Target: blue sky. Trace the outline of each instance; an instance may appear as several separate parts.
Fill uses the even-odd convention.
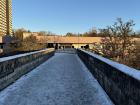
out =
[[[99,28],[103,28],[107,26],[107,25],[111,25],[115,22],[117,17],[120,17],[125,21],[132,19],[136,24],[134,28],[136,31],[140,29],[140,0],[13,0],[13,28],[22,28],[28,29],[32,31],[50,31],[57,34],[64,34],[68,32],[79,33],[77,32],[82,33],[87,31],[93,27]]]

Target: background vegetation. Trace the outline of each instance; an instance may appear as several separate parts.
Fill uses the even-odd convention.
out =
[[[97,53],[102,55],[103,56],[116,61],[127,65],[133,67],[137,69],[140,69],[140,31],[138,32],[134,32],[133,27],[135,25],[133,21],[131,20],[125,22],[120,18],[118,18],[116,22],[114,24],[103,29],[100,29],[96,30],[96,28],[94,28],[89,31],[82,34],[77,34],[69,32],[65,35],[63,36],[67,36],[71,37],[75,36],[88,37],[102,37],[102,42],[98,44],[97,43],[93,43],[94,47],[92,50]],[[39,50],[45,48],[46,48],[46,44],[41,43],[37,43],[37,41],[35,37],[33,36],[31,36],[23,40],[22,37],[23,32],[30,32],[30,30],[26,30],[22,28],[21,29],[13,30],[13,33],[17,43],[16,44],[14,47],[14,50],[17,51],[32,51]],[[38,34],[39,36],[46,35],[52,36],[56,35],[50,32],[42,31],[38,32]],[[138,41],[133,39],[137,39],[135,38],[139,39]]]

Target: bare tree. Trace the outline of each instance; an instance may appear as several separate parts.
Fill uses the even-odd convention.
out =
[[[30,30],[27,30],[23,28],[19,28],[21,29],[17,29],[13,30],[13,34],[16,40],[22,41],[24,39],[22,37],[24,32],[30,32]]]
[[[121,18],[119,18],[116,20],[118,21],[113,24],[115,25],[109,26],[105,29],[100,29],[100,33],[102,33],[102,34],[107,37],[103,37],[102,39],[102,43],[100,44],[104,47],[102,47],[102,51],[104,55],[110,58],[115,58],[113,59],[121,60],[122,63],[125,59],[125,56],[134,51],[135,48],[133,47],[134,43],[133,43],[131,35],[133,34],[133,26],[135,25],[133,21],[132,20],[125,22],[123,22]]]

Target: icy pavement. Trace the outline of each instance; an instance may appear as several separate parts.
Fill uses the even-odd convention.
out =
[[[0,93],[0,105],[113,105],[112,103],[106,94],[93,76],[92,76],[84,65],[78,57],[78,56],[74,54],[58,53],[59,54],[55,54],[55,56],[51,58],[46,62],[41,65],[31,72],[24,76],[18,80],[12,85],[7,88],[1,92]]]

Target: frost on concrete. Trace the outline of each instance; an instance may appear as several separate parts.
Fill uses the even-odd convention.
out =
[[[103,90],[95,78],[91,75],[87,69],[78,57],[78,56],[74,54],[70,54],[61,53],[57,54],[54,54],[56,55],[41,65],[31,72],[24,76],[18,80],[12,85],[7,88],[1,92],[0,93],[0,105],[113,105],[109,98]]]
[[[84,50],[79,49],[82,51],[100,60],[110,65],[118,70],[119,70],[124,73],[140,81],[140,71],[133,68],[127,66],[123,64],[118,63],[114,61],[108,59],[100,56],[96,54],[92,53],[94,52],[89,52]]]
[[[15,55],[11,56],[5,57],[0,58],[0,62],[1,62],[13,59],[21,57],[26,56],[33,54],[34,54],[48,50],[50,49],[43,49],[43,50],[31,52],[22,54]]]

